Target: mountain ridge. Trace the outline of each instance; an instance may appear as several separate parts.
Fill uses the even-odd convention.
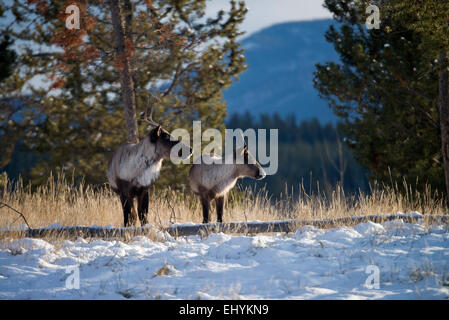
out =
[[[245,49],[248,68],[232,86],[224,92],[224,97],[227,102],[228,114],[248,112],[257,114],[277,112],[281,115],[294,114],[299,121],[317,118],[321,123],[336,122],[336,117],[328,106],[327,102],[319,97],[313,86],[313,74],[316,63],[323,63],[327,61],[338,61],[338,57],[331,44],[325,40],[324,35],[329,26],[335,23],[331,18],[318,20],[286,22],[270,26],[252,34],[242,40],[242,45]]]

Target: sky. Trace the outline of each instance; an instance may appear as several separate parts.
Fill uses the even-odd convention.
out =
[[[246,31],[246,36],[263,28],[270,26],[274,24],[288,21],[311,20],[315,19],[332,18],[331,13],[323,7],[324,0],[246,0],[245,2],[249,10],[242,26],[243,31]],[[221,9],[227,9],[230,7],[229,0],[211,0],[207,2],[207,13],[209,14],[217,12]]]

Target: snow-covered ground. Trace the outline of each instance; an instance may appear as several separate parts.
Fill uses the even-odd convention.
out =
[[[442,226],[427,227],[417,224],[410,224],[397,220],[380,225],[370,222],[351,227],[342,227],[329,230],[324,230],[309,226],[302,227],[293,235],[232,236],[227,234],[212,234],[205,238],[194,236],[174,239],[164,234],[165,240],[154,242],[144,237],[137,237],[128,242],[95,240],[88,242],[84,240],[47,242],[39,239],[24,239],[10,242],[0,250],[0,299],[123,299],[127,298],[198,299],[426,299],[449,299],[449,230]]]

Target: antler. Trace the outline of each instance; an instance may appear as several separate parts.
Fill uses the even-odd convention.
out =
[[[247,145],[243,134],[240,130],[240,135],[242,139],[244,144],[244,148],[247,148]]]
[[[147,97],[147,104],[145,112],[142,120],[151,125],[152,126],[156,127],[160,126],[160,124],[154,121],[152,117],[153,111],[153,107],[150,107],[149,104],[149,97]],[[148,112],[148,111],[150,111],[149,115]]]
[[[145,110],[144,118],[143,120],[151,125],[156,127],[160,125],[160,124],[156,122],[152,119],[153,109],[152,107],[150,108],[147,107],[146,112]],[[150,109],[150,113],[148,116],[148,109]]]

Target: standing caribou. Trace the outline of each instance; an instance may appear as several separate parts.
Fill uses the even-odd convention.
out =
[[[148,117],[148,109],[146,110],[144,120],[154,127],[146,137],[136,144],[124,143],[114,152],[109,161],[107,171],[107,177],[112,188],[120,197],[124,215],[124,223],[125,227],[136,224],[137,218],[133,206],[134,197],[137,197],[138,203],[138,214],[140,222],[142,226],[148,223],[147,219],[149,202],[148,188],[152,182],[158,178],[163,160],[169,158],[173,147],[181,143],[178,156],[186,158],[190,157],[192,153],[192,149],[175,139],[164,129],[152,119],[152,108]]]
[[[193,164],[189,173],[189,183],[194,193],[200,197],[203,213],[203,223],[209,223],[210,202],[215,198],[217,213],[217,221],[222,222],[225,198],[227,192],[235,186],[238,178],[245,177],[249,177],[257,179],[263,179],[266,175],[265,171],[255,159],[248,151],[246,144],[245,146],[236,150],[228,157],[233,157],[233,159],[224,159],[215,155],[202,155],[202,159],[201,163]],[[243,158],[243,164],[238,164],[236,160],[238,157]]]

